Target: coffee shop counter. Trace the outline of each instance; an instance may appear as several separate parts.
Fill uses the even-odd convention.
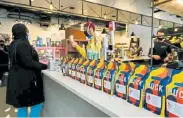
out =
[[[44,92],[45,98],[45,102],[43,108],[43,116],[46,117],[120,117],[158,117],[158,116],[144,109],[133,106],[135,105],[130,104],[126,101],[116,97],[117,96],[112,96],[83,84],[82,84],[78,81],[74,80],[69,77],[63,76],[61,72],[55,72],[46,70],[44,71],[43,72]]]

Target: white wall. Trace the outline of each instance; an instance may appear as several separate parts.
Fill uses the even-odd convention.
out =
[[[139,37],[140,39],[140,46],[141,46],[143,50],[143,54],[147,55],[149,51],[150,45],[151,47],[151,27],[146,27],[138,25],[131,24],[129,25],[128,26],[128,35],[130,36],[133,31],[138,39]],[[156,28],[154,29],[154,33],[155,35],[158,30],[158,28]]]

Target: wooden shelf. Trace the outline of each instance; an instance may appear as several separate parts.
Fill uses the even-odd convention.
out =
[[[82,39],[84,40],[78,39],[74,39],[74,41],[79,42],[87,42],[89,41]]]

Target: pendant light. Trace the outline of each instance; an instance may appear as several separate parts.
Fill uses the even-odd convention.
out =
[[[132,32],[131,37],[135,37],[136,36],[134,32]]]
[[[105,28],[104,28],[102,32],[102,34],[108,34]]]
[[[54,9],[53,5],[52,0],[51,1],[50,6],[50,10],[53,10]]]
[[[65,30],[65,27],[63,23],[62,23],[59,29],[60,30]]]

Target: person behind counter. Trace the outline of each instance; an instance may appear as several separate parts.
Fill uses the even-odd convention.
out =
[[[90,59],[94,59],[96,60],[100,58],[101,45],[101,41],[96,39],[95,29],[95,25],[91,22],[87,22],[84,26],[85,31],[84,32],[85,36],[86,35],[88,42],[86,49],[86,50],[80,46],[79,47],[78,43],[73,40],[73,37],[70,41],[73,47],[77,49],[76,50],[82,55],[82,57]]]
[[[17,117],[29,117],[27,116],[34,117],[39,117],[41,112],[42,106],[44,101],[43,88],[43,82],[41,74],[41,70],[47,69],[47,65],[40,63],[39,62],[38,54],[37,53],[31,46],[28,40],[29,35],[29,31],[25,25],[23,24],[15,24],[12,29],[13,41],[10,45],[9,48],[10,68],[9,72],[9,76],[7,84],[6,101],[6,103],[15,107],[16,108],[18,108]],[[28,115],[28,112],[27,107],[31,107],[30,115]]]
[[[168,62],[172,60],[172,53],[170,45],[169,46],[170,42],[169,41],[163,38],[164,33],[163,30],[159,30],[157,33],[157,36],[160,36],[156,39],[158,40],[154,42],[153,54],[152,56],[153,62],[153,66],[159,66],[163,65],[163,64]],[[151,56],[150,53],[151,55],[151,50],[150,48],[149,56]]]

